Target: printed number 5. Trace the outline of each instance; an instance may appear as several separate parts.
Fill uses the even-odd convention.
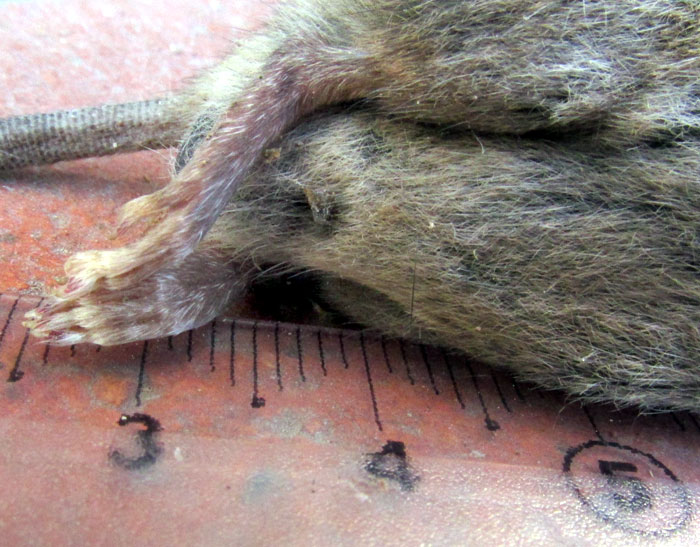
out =
[[[622,510],[630,512],[637,512],[651,508],[652,504],[651,499],[651,493],[649,489],[639,478],[621,474],[614,474],[618,472],[633,473],[637,472],[637,467],[631,463],[616,461],[598,460],[600,473],[607,477],[607,481],[611,488],[614,489],[613,498],[614,503]]]

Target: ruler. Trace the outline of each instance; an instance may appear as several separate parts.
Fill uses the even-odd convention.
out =
[[[300,545],[562,543],[610,544],[651,541],[681,545],[697,544],[700,537],[696,508],[700,493],[700,420],[692,414],[677,413],[649,416],[568,402],[559,394],[535,390],[507,375],[441,349],[361,332],[271,322],[221,319],[178,336],[116,347],[85,345],[61,347],[38,343],[21,324],[24,313],[38,304],[38,298],[0,296],[0,432],[2,443],[0,454],[0,527],[5,544]]]

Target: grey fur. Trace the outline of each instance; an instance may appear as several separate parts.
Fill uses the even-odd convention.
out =
[[[562,143],[531,139],[467,136],[444,141],[432,130],[375,118],[375,114],[340,114],[325,116],[295,129],[283,142],[278,161],[265,163],[250,177],[212,231],[230,256],[251,259],[258,264],[284,264],[323,273],[325,298],[350,317],[383,332],[454,347],[491,364],[510,367],[520,378],[551,388],[558,387],[585,399],[651,408],[700,409],[700,199],[698,191],[700,140],[690,139],[663,148],[646,146],[612,152],[586,137]]]
[[[179,332],[212,318],[226,304],[224,295],[240,295],[262,264],[281,270],[312,270],[321,276],[326,297],[347,314],[384,332],[437,342],[513,370],[521,377],[590,400],[655,409],[700,409],[700,199],[700,6],[691,1],[415,0],[299,1],[286,3],[267,31],[255,36],[180,97],[181,118],[189,127],[179,172],[165,189],[126,205],[125,223],[156,219],[142,239],[123,249],[78,254],[65,265],[71,280],[63,293],[30,320],[35,332],[65,343],[88,341],[109,344]],[[217,272],[216,283],[203,283],[194,303],[170,297],[196,284],[199,263]],[[326,112],[299,126],[302,117],[338,102],[370,99],[365,112]]]

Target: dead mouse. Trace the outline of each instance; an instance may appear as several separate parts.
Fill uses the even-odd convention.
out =
[[[317,1],[286,2],[272,23],[175,99],[171,115],[187,126],[172,182],[160,191],[126,204],[123,223],[148,226],[140,239],[122,249],[81,253],[67,261],[68,286],[32,317],[34,332],[62,343],[91,342],[111,344],[181,332],[212,319],[230,299],[241,297],[263,264],[286,270],[319,272],[325,297],[358,321],[388,333],[432,341],[464,351],[487,362],[510,367],[519,377],[581,397],[648,409],[700,409],[700,307],[699,250],[700,8],[691,2],[429,1]],[[354,110],[328,111],[329,105],[353,101]]]

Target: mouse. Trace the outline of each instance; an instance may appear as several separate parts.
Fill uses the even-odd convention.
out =
[[[243,297],[255,278],[289,272],[314,272],[322,298],[358,322],[386,334],[438,344],[513,371],[518,377],[587,401],[602,401],[647,411],[700,409],[700,281],[698,277],[698,171],[700,40],[697,5],[688,2],[434,1],[297,1],[283,2],[271,22],[169,103],[168,114],[184,129],[171,183],[124,206],[122,228],[136,232],[132,243],[117,250],[80,252],[66,262],[67,284],[26,319],[34,334],[62,344],[88,342],[109,345],[173,334],[211,321],[227,302]]]

